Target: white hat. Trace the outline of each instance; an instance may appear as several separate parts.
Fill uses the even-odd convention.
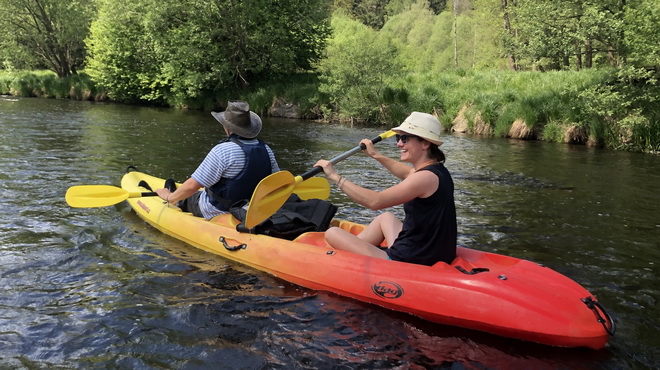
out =
[[[394,131],[401,131],[418,136],[436,145],[442,145],[443,141],[440,141],[440,135],[441,127],[440,123],[436,117],[430,114],[418,112],[413,112],[397,127],[391,129]]]

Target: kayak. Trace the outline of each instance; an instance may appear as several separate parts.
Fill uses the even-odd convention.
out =
[[[427,266],[374,258],[334,249],[326,244],[323,232],[307,232],[291,240],[237,231],[239,223],[231,214],[220,215],[208,221],[185,212],[155,196],[139,196],[126,199],[138,216],[162,232],[198,248],[244,264],[295,284],[314,290],[327,291],[394,310],[408,313],[432,322],[461,327],[553,346],[603,348],[615,330],[615,322],[594,296],[575,281],[549,268],[530,261],[458,246],[456,259],[450,264],[439,262],[432,266]],[[162,188],[165,180],[137,171],[125,173],[121,181],[121,188],[130,193],[142,193],[150,190],[143,182],[153,189]],[[357,234],[366,226],[344,220],[333,219],[331,224]]]

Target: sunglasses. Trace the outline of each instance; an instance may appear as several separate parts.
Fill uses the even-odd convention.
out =
[[[397,135],[399,134],[395,135],[395,136],[397,143],[400,141],[404,144],[408,144],[407,143],[410,138],[418,138],[418,136],[412,135]]]

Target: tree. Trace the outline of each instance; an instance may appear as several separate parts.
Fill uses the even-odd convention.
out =
[[[179,106],[187,106],[201,98],[213,96],[216,91],[228,88],[247,88],[255,79],[307,70],[320,58],[329,30],[328,24],[329,10],[324,0],[288,0],[275,3],[265,0],[242,2],[227,0],[100,0],[99,18],[93,24],[88,42],[89,52],[89,71],[109,92],[113,99],[144,100]]]
[[[410,8],[413,4],[421,2],[418,0],[389,0],[386,6],[386,10],[388,17],[390,17],[404,12]],[[446,10],[447,6],[447,0],[420,0],[426,3],[431,10],[437,15]]]
[[[153,38],[147,33],[147,29],[143,21],[143,15],[149,11],[149,2],[144,0],[128,1],[98,0],[99,6],[99,14],[90,27],[90,35],[86,42],[88,50],[87,71],[94,80],[107,91],[112,99],[116,101],[129,102],[150,101],[164,103],[164,85],[157,82],[160,71],[158,54],[154,48]]]
[[[653,67],[660,70],[660,42],[657,41],[660,34],[660,3],[655,0],[638,0],[636,1],[629,1],[626,10],[624,20],[624,41],[629,62],[635,65],[643,67]]]
[[[510,39],[515,38],[515,32],[511,29],[510,14],[510,5],[515,6],[515,0],[501,0],[501,11],[504,27],[504,34],[506,39]],[[507,49],[507,57],[509,65],[509,69],[514,70],[518,69],[516,56],[513,48],[509,45],[506,49]]]
[[[625,57],[625,51],[623,47],[623,33],[622,20],[626,3],[619,0],[586,1],[580,0],[568,0],[559,2],[551,0],[525,0],[507,1],[503,0],[503,6],[510,22],[508,43],[511,53],[533,65],[555,69],[568,68],[572,66],[576,69],[589,68],[595,63],[602,64],[619,65],[621,58]],[[516,60],[520,64],[522,60]]]
[[[75,73],[84,62],[85,50],[84,39],[88,33],[90,23],[95,14],[94,1],[76,0],[0,0],[0,26],[5,30],[0,37],[5,51],[4,58],[11,63],[28,66],[34,63],[45,67],[53,71],[60,77],[65,77]]]
[[[429,8],[427,2],[423,1],[419,1],[411,6],[406,11],[392,17],[379,32],[380,36],[391,40],[394,44],[399,52],[397,58],[406,69],[410,71],[418,71],[427,70],[431,68],[438,54],[444,50],[445,45],[441,48],[436,48],[436,43],[431,41],[438,35],[438,31],[434,26],[437,18]],[[442,39],[447,39],[448,34],[442,35],[446,30],[442,30],[439,32]]]
[[[396,60],[397,52],[388,37],[379,37],[376,31],[352,19],[338,10],[333,17],[332,26],[334,30],[333,37],[329,40],[326,52],[326,58],[319,63],[320,78],[322,82],[319,90],[329,96],[332,104],[331,111],[338,112],[340,119],[357,119],[363,121],[383,121],[384,108],[383,103],[388,78],[396,76],[402,71]]]
[[[390,0],[334,0],[334,8],[343,10],[349,17],[376,30],[380,29],[386,21],[387,15],[386,8]]]

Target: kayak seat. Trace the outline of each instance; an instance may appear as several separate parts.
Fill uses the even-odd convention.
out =
[[[294,242],[312,245],[322,247],[326,247],[328,246],[325,240],[325,232],[305,232],[297,237],[293,240]]]
[[[342,229],[355,235],[357,235],[364,230],[365,226],[364,225],[355,223],[348,221],[333,219],[330,225],[333,226],[338,227]]]
[[[483,272],[489,271],[488,268],[477,267],[469,261],[459,256],[452,261],[451,266],[455,267],[459,271],[465,274],[472,275]],[[437,263],[442,263],[441,261]]]

